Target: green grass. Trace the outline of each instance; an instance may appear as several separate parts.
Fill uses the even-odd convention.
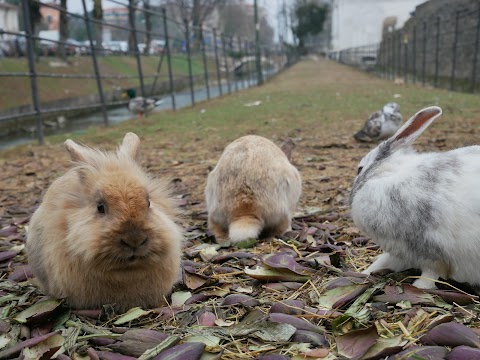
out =
[[[97,92],[97,87],[95,79],[63,79],[38,77],[39,98],[41,102],[88,95]],[[31,100],[30,78],[26,77],[3,77],[0,89],[0,111],[13,107],[30,104]],[[55,63],[59,63],[58,58],[48,57],[41,57],[36,65],[36,72],[60,74],[94,74],[91,57],[86,56],[69,58],[70,62],[68,66],[54,67]],[[132,56],[106,56],[97,58],[101,74],[137,76],[138,72],[136,58]],[[28,72],[28,65],[25,58],[14,59],[10,58],[0,58],[0,72]],[[139,79],[103,79],[104,90],[108,92],[117,87],[130,87],[139,85]],[[172,70],[174,77],[188,75],[188,63],[185,55],[175,55],[172,62]],[[161,56],[141,56],[142,71],[144,75],[155,75]],[[203,73],[203,63],[201,57],[192,57],[192,71],[195,76]],[[168,70],[166,58],[164,58],[160,71],[160,81],[165,81],[168,77]],[[147,78],[144,83],[149,84],[153,82],[153,78]],[[214,64],[211,60],[208,66],[211,72]]]

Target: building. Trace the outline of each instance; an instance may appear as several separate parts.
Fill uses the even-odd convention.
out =
[[[380,43],[382,37],[383,31],[391,31],[395,29],[401,28],[415,10],[416,6],[426,1],[424,0],[330,0],[331,33],[330,40],[330,51],[337,51],[370,44]]]
[[[50,7],[51,6],[59,7],[58,6],[55,2],[50,2],[45,4],[50,6],[46,7],[48,6],[40,6],[40,13],[42,16],[42,20],[43,24],[45,24],[47,28],[46,30],[59,30],[60,18],[60,12],[61,11],[56,8]]]
[[[0,2],[0,28],[6,31],[17,32],[19,31],[19,9],[17,6],[2,2]],[[13,37],[10,35],[4,35],[4,39],[5,38]]]
[[[103,22],[110,24],[125,27],[129,27],[129,12],[128,7],[112,7],[103,9]],[[127,41],[129,36],[129,32],[127,30],[123,30],[113,27],[103,26],[103,42],[120,41]]]

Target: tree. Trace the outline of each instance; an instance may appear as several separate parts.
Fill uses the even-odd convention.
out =
[[[101,23],[103,19],[103,15],[102,0],[92,0],[94,1],[93,12],[93,18],[97,21],[95,24],[95,38],[96,48],[102,49],[102,37],[103,27]]]
[[[199,49],[200,27],[208,16],[218,7],[224,4],[227,0],[174,0],[173,5],[176,10],[174,15],[177,19],[178,22],[182,23],[186,19],[191,26],[194,39],[193,45],[194,49]]]
[[[327,7],[318,5],[315,1],[301,0],[297,0],[294,10],[292,31],[294,35],[298,40],[298,47],[301,52],[306,52],[305,45],[305,39],[309,36],[317,35],[322,31],[327,12]]]
[[[68,19],[66,11],[67,11],[67,0],[60,0],[60,4],[59,9],[60,13],[59,22],[59,36],[60,44],[57,44],[57,55],[61,58],[65,60],[66,58],[66,47],[64,44],[68,37]]]
[[[152,17],[150,11],[151,11],[150,0],[144,0],[143,3],[144,8],[145,28],[146,33],[145,36],[145,45],[144,54],[148,54],[150,51],[151,36],[152,26]]]

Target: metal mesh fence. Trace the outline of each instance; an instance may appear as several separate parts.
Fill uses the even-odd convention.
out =
[[[82,0],[83,14],[76,14],[51,3],[41,3],[36,0],[22,0],[22,18],[25,31],[13,32],[0,29],[0,43],[3,54],[0,58],[0,79],[9,78],[13,88],[21,94],[16,105],[9,108],[0,102],[0,126],[19,122],[36,120],[36,132],[40,143],[43,142],[42,122],[51,115],[70,114],[101,109],[105,126],[109,123],[107,108],[126,104],[128,100],[123,97],[124,89],[133,89],[138,96],[170,96],[173,110],[176,109],[176,92],[188,90],[192,107],[198,100],[195,96],[195,89],[201,87],[205,89],[207,100],[213,93],[221,95],[241,90],[259,83],[258,77],[275,73],[295,61],[295,55],[282,46],[268,47],[260,44],[258,53],[254,38],[228,37],[214,29],[203,26],[192,27],[187,20],[179,22],[169,15],[166,7],[152,7],[145,2],[110,0],[116,7],[116,17],[104,15],[102,20],[95,19]],[[67,17],[70,31],[84,30],[85,42],[42,35],[42,31],[36,31],[30,22],[30,6],[32,2],[59,12]],[[78,95],[81,88],[83,95]]]
[[[397,31],[385,33],[381,43],[358,47],[330,53],[330,58],[345,64],[367,70],[389,79],[393,79],[448,89],[452,91],[477,92],[479,88],[478,80],[479,64],[480,7],[475,10],[459,10],[451,12],[450,16],[428,18],[421,22],[413,23]]]

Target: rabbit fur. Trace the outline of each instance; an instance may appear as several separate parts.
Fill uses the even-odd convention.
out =
[[[281,235],[290,228],[292,217],[301,193],[301,178],[298,170],[294,167],[281,149],[271,141],[263,137],[254,135],[249,135],[237,139],[226,147],[216,166],[210,173],[208,177],[205,192],[208,215],[208,225],[219,243],[235,243],[252,238],[263,238]],[[291,151],[291,144],[285,147]]]
[[[65,141],[65,145],[74,163],[74,167],[54,182],[47,191],[40,206],[32,216],[27,237],[27,254],[34,274],[43,292],[54,297],[64,298],[75,308],[98,308],[105,304],[114,304],[116,309],[123,311],[135,306],[149,307],[158,306],[168,294],[179,277],[180,271],[181,244],[183,236],[181,228],[175,223],[179,212],[170,194],[167,183],[151,177],[144,172],[136,161],[140,141],[136,134],[127,133],[118,151],[108,153],[80,145],[70,140]]]
[[[384,252],[363,272],[368,274],[375,271],[388,268],[394,271],[400,271],[410,268],[419,268],[423,275],[413,283],[420,288],[435,288],[435,282],[439,277],[450,278],[476,286],[480,286],[480,189],[479,185],[480,173],[480,146],[469,146],[445,152],[416,153],[410,146],[414,141],[443,111],[438,107],[430,107],[420,111],[411,118],[389,139],[368,153],[360,162],[350,197],[351,213],[356,226],[372,238]]]

